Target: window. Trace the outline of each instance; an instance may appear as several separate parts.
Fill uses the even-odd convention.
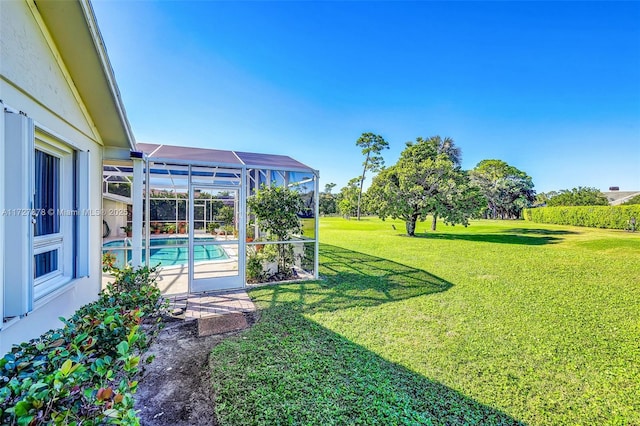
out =
[[[4,192],[4,235],[0,235],[4,239],[5,247],[10,244],[11,250],[4,250],[4,317],[20,316],[31,312],[40,300],[46,304],[46,296],[68,284],[75,278],[88,276],[89,264],[89,177],[88,173],[89,153],[77,149],[67,142],[47,131],[36,126],[32,120],[25,115],[4,111],[4,156],[0,158],[5,185]]]
[[[54,137],[36,129],[35,138],[33,180],[33,210],[32,214],[33,234],[33,295],[35,302],[70,281],[74,276],[73,265],[74,219],[77,215],[74,200],[74,181],[75,169],[73,149]]]
[[[34,204],[34,234],[40,245],[34,249],[34,279],[41,279],[52,274],[57,274],[60,270],[58,259],[58,251],[62,242],[60,231],[60,217],[57,213],[60,208],[60,158],[35,149],[35,181]]]

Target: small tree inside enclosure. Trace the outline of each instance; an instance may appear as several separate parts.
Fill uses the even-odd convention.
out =
[[[256,216],[260,229],[266,231],[268,236],[277,241],[290,241],[295,234],[301,233],[302,227],[299,214],[304,208],[304,202],[299,192],[285,187],[275,186],[268,187],[263,185],[255,194],[247,199],[247,204],[252,214]],[[293,250],[290,244],[277,244],[278,252],[278,277],[285,279],[292,274]]]
[[[478,212],[484,201],[477,188],[472,185],[466,172],[459,168],[460,151],[448,137],[444,141],[438,136],[427,139],[417,138],[415,143],[409,142],[395,165],[381,171],[375,178],[367,193],[371,207],[383,220],[387,217],[405,220],[407,234],[414,237],[417,220],[424,221],[429,214],[433,215],[432,230],[436,229],[437,219],[442,218],[446,224],[462,224],[467,227],[469,218]],[[443,145],[446,140],[446,150]]]

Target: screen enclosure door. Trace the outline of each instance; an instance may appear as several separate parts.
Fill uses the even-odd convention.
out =
[[[190,190],[189,251],[189,271],[190,293],[242,288],[244,284],[244,275],[239,272],[239,258],[240,248],[239,231],[243,226],[239,208],[239,188],[234,188],[192,184]]]

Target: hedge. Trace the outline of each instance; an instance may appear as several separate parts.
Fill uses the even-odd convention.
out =
[[[7,425],[88,425],[115,424],[138,425],[139,419],[135,410],[133,396],[136,390],[141,358],[162,326],[161,318],[168,305],[154,281],[157,276],[154,268],[111,270],[116,280],[100,293],[98,300],[82,307],[69,319],[60,318],[64,324],[63,328],[48,331],[38,338],[15,346],[0,361],[0,424]]]
[[[538,223],[545,223],[578,226],[599,228],[618,229],[630,229],[630,220],[633,216],[636,220],[636,229],[638,229],[640,222],[640,205],[623,205],[621,206],[570,206],[544,207],[524,209],[523,215],[526,220]]]

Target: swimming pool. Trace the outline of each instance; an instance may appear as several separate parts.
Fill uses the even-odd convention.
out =
[[[150,239],[150,266],[156,266],[160,264],[163,267],[181,265],[186,265],[188,262],[188,238],[156,238]],[[194,249],[194,262],[201,262],[230,259],[228,255],[220,246],[214,245],[206,245],[198,244],[198,242],[207,242],[214,241],[214,238],[199,238],[195,240]],[[115,266],[121,268],[127,263],[132,260],[131,241],[128,239],[114,240],[103,244],[103,254],[110,253],[116,256]],[[146,262],[146,250],[144,247],[142,251],[143,262]]]

